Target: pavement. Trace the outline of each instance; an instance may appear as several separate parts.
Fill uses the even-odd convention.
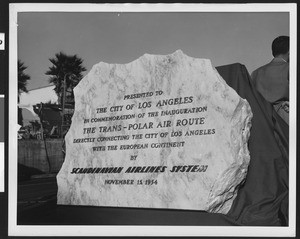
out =
[[[57,191],[57,187],[56,176],[55,174],[48,175],[44,174],[42,175],[36,175],[29,180],[18,183],[18,213],[30,208],[37,207],[50,201],[56,198]]]
[[[50,174],[45,174],[33,175],[32,174],[31,179],[37,179],[50,178],[54,178],[58,175],[57,174],[49,173]]]

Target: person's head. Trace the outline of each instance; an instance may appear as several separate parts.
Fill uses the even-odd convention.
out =
[[[272,53],[274,57],[281,57],[285,59],[287,62],[289,59],[289,36],[280,36],[276,38],[275,38],[272,43]]]

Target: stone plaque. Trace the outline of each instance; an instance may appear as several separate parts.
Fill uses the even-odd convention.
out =
[[[242,183],[246,176],[250,157],[247,145],[250,132],[252,113],[248,102],[240,97],[222,78],[211,64],[210,60],[191,58],[179,50],[169,55],[152,55],[146,54],[129,64],[109,64],[102,62],[95,65],[89,73],[74,89],[75,99],[75,112],[72,119],[72,125],[66,136],[66,156],[65,161],[57,177],[58,185],[58,204],[71,205],[87,205],[117,207],[166,208],[173,209],[204,210],[208,212],[227,213],[237,193],[237,186]]]

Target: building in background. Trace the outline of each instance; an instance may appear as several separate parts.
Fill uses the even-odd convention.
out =
[[[74,110],[74,98],[72,92],[66,94],[65,104],[64,121],[64,127],[62,127],[62,115],[63,117],[62,106],[58,103],[61,102],[54,90],[55,85],[51,85],[46,87],[30,90],[29,89],[28,93],[23,92],[20,96],[20,100],[18,106],[18,123],[21,127],[19,131],[19,138],[23,138],[27,139],[32,138],[42,139],[43,137],[56,138],[63,136],[70,126],[71,122],[71,118],[73,114]]]
[[[18,106],[22,109],[26,109],[30,111],[34,114],[33,106],[40,103],[47,103],[58,104],[58,97],[55,92],[54,89],[55,85],[50,85],[48,86],[39,88],[31,90],[29,90],[27,94],[24,92],[20,94],[20,101]]]

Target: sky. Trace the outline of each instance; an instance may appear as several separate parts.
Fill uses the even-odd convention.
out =
[[[125,64],[131,62],[146,53],[163,55],[173,53],[180,48],[187,56],[210,59],[214,67],[235,63],[240,63],[246,66],[249,73],[272,60],[271,43],[278,35],[289,35],[289,14],[282,12],[248,12],[241,13],[223,12],[143,12],[58,12],[20,12],[18,16],[18,58],[28,67],[25,72],[31,77],[26,88],[30,90],[49,85],[48,78],[45,73],[52,64],[48,59],[54,57],[56,53],[61,51],[68,55],[76,55],[83,59],[83,64],[87,70],[83,75],[87,74],[95,64],[101,62]]]

